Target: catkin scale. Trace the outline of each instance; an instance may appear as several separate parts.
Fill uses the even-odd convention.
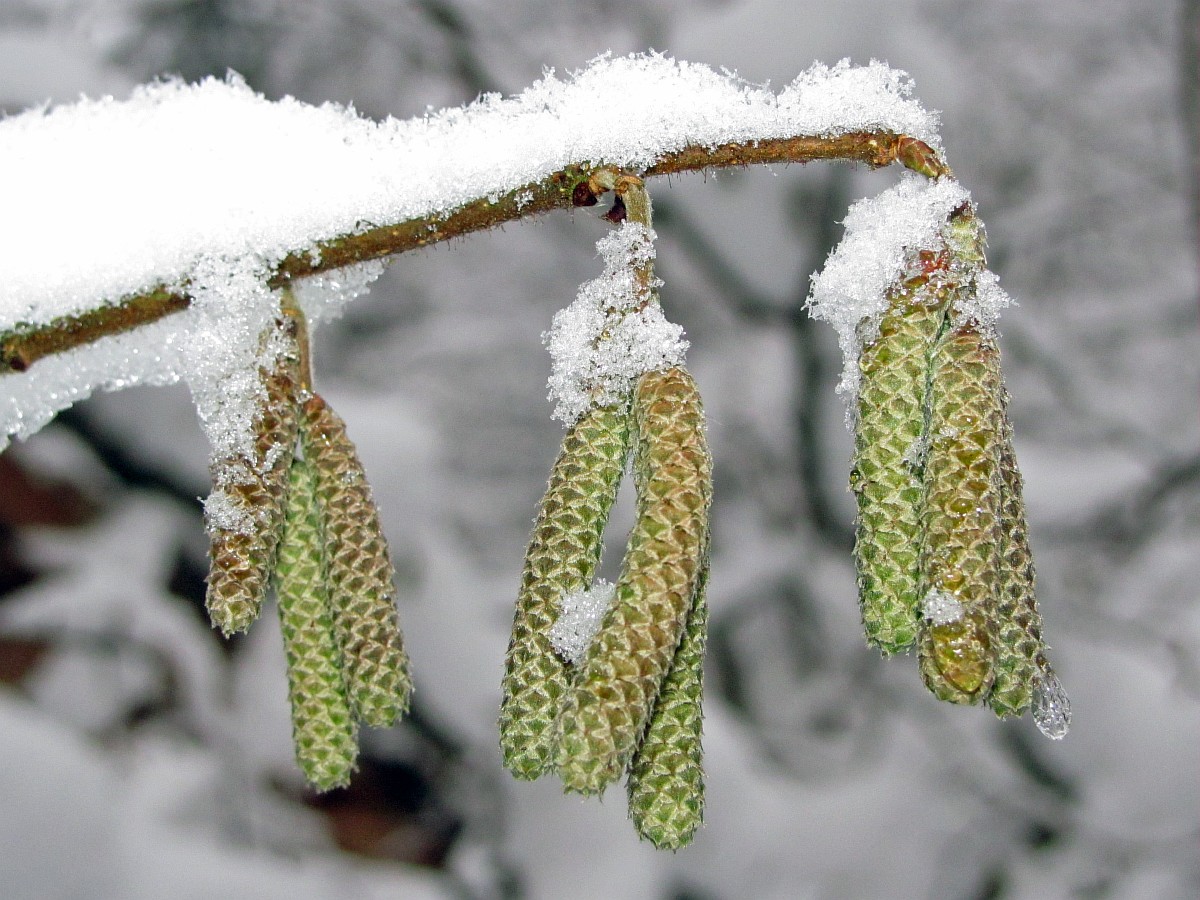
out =
[[[556,716],[569,683],[568,665],[553,651],[549,635],[558,615],[558,602],[564,594],[590,585],[601,556],[604,530],[623,475],[629,444],[628,400],[622,403],[588,410],[566,433],[538,512],[526,556],[506,659],[499,722],[500,742],[505,764],[517,777],[535,779],[553,765]]]
[[[704,802],[704,781],[702,763],[702,718],[703,664],[707,632],[708,611],[705,597],[708,572],[707,560],[702,569],[683,636],[659,693],[645,734],[631,762],[627,783],[629,814],[639,836],[650,841],[657,849],[679,849],[689,844],[703,820]]]
[[[299,360],[294,329],[288,320],[277,323],[286,343],[271,371],[263,373],[264,397],[254,423],[253,456],[216,459],[211,464],[214,494],[221,494],[235,523],[213,515],[211,507],[206,508],[210,541],[210,567],[207,580],[206,605],[212,624],[227,636],[248,629],[260,611],[274,565],[284,522],[288,474],[295,447],[297,431],[296,400]]]
[[[559,720],[556,767],[566,789],[586,794],[598,794],[625,772],[646,727],[657,694],[676,651],[691,607],[707,544],[709,503],[711,498],[711,462],[704,436],[703,412],[695,382],[682,368],[675,368],[641,375],[634,390],[633,412],[635,443],[634,471],[637,494],[637,516],[628,543],[613,601],[574,679]]]
[[[996,345],[971,322],[946,331],[934,348],[931,371],[929,445],[925,464],[924,543],[921,562],[923,599],[934,592],[952,597],[962,605],[960,620],[936,624],[922,619],[918,656],[919,666],[927,687],[941,699],[959,703],[979,703],[987,696],[993,682],[996,639],[996,603],[1000,546],[1000,498],[999,447],[1002,419],[1002,383]]]
[[[325,539],[321,529],[315,476],[307,460],[296,456],[291,465],[286,519],[275,572],[277,598],[286,660],[296,760],[309,782],[320,791],[348,785],[358,753],[356,724],[346,696],[342,672],[341,651],[335,638],[327,585],[324,552]]]
[[[408,709],[411,681],[395,604],[394,571],[376,507],[356,451],[339,416],[316,394],[302,405],[301,437],[305,455],[316,472],[318,502],[325,539],[334,628],[342,653],[348,695],[357,719],[369,725],[383,728],[394,724]]]
[[[919,449],[924,434],[930,351],[945,318],[946,290],[927,273],[908,280],[894,296],[890,307],[880,323],[878,337],[863,349],[859,363],[861,377],[855,420],[855,455],[850,482],[858,505],[854,552],[861,615],[868,643],[887,655],[906,651],[917,638],[919,619],[919,583],[923,490],[919,474]]]

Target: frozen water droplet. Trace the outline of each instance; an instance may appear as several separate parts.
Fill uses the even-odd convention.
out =
[[[1047,737],[1053,740],[1061,740],[1067,735],[1071,720],[1071,706],[1070,701],[1060,681],[1049,665],[1045,665],[1039,679],[1034,686],[1033,695],[1033,716],[1039,730]]]

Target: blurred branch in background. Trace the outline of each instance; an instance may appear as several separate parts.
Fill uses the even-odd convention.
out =
[[[1197,864],[1197,545],[1200,517],[1196,253],[1200,219],[1200,3],[1156,0],[968,5],[915,1],[904,55],[943,59],[953,78],[919,87],[946,110],[947,144],[991,227],[991,262],[1021,305],[1001,321],[1048,628],[1061,636],[1065,678],[1080,690],[1077,728],[1063,746],[1046,747],[1019,724],[953,716],[926,699],[907,671],[860,647],[848,553],[853,511],[844,491],[847,463],[829,438],[842,430],[835,347],[803,314],[808,274],[819,267],[863,178],[847,166],[760,182],[728,176],[719,238],[700,199],[655,194],[666,305],[675,280],[697,286],[693,351],[718,451],[709,718],[711,812],[695,850],[651,863],[627,840],[621,811],[563,809],[558,793],[506,782],[495,749],[496,688],[520,553],[557,433],[544,405],[545,362],[536,336],[594,268],[594,224],[583,214],[410,256],[319,338],[330,388],[363,421],[360,444],[399,556],[413,561],[401,594],[417,658],[417,706],[409,724],[368,737],[362,770],[350,789],[316,800],[279,775],[290,765],[280,661],[268,655],[269,633],[221,651],[195,612],[203,591],[203,543],[195,497],[204,491],[203,458],[147,452],[160,409],[96,396],[0,463],[0,673],[66,734],[101,742],[130,774],[105,801],[123,823],[142,795],[158,795],[155,833],[219,834],[206,868],[236,870],[230,848],[283,858],[275,882],[337,846],[363,857],[409,860],[437,872],[438,897],[552,896],[568,885],[581,896],[720,897],[757,896],[1186,897],[1200,892]],[[528,84],[547,63],[675,43],[700,4],[316,0],[24,0],[0,6],[0,29],[93,35],[96,51],[138,81],[172,70],[190,78],[236,69],[267,94],[347,102],[372,115],[407,115]],[[760,222],[768,216],[791,225],[778,269],[759,272]],[[145,761],[166,756],[204,786],[190,793],[181,774],[151,779]],[[883,19],[884,4],[838,8],[848,47],[859,15]],[[144,571],[119,558],[130,540],[159,549]],[[762,21],[755,48],[772,45],[769,3],[744,18]],[[39,630],[15,628],[13,611],[40,605]],[[347,892],[370,895],[358,867],[336,878]],[[30,831],[42,819],[11,805],[0,814]],[[799,28],[825,21],[813,5],[789,12]],[[295,899],[335,894],[287,881]],[[810,56],[800,31],[793,41],[797,70]],[[738,372],[770,381],[751,397]],[[148,862],[161,845],[128,837]],[[84,799],[76,792],[68,808],[84,822]]]

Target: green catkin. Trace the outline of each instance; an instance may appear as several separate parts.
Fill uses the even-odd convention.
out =
[[[704,436],[703,412],[695,382],[682,368],[674,368],[642,375],[634,390],[633,423],[635,438],[634,474],[637,493],[637,516],[628,543],[613,602],[574,679],[559,720],[556,767],[566,789],[587,794],[598,794],[624,773],[644,733],[654,703],[683,633],[707,547],[708,515],[711,493],[711,462]]]
[[[1029,546],[1023,496],[1023,481],[1017,465],[1013,449],[1011,424],[1005,414],[1000,452],[1001,496],[1002,521],[1001,532],[1000,580],[997,602],[998,636],[995,681],[987,701],[998,717],[1021,716],[1031,707],[1034,686],[1039,676],[1039,660],[1045,649],[1042,637],[1042,623],[1036,599],[1034,566]]]
[[[251,458],[237,457],[212,461],[213,493],[225,502],[206,506],[207,526],[210,538],[210,568],[207,580],[206,605],[212,624],[227,636],[247,629],[259,614],[274,565],[284,519],[289,468],[294,452],[297,430],[296,401],[299,359],[294,325],[286,319],[276,324],[286,342],[273,370],[263,374],[265,395],[254,424],[254,441]]]
[[[619,404],[590,410],[568,429],[539,508],[525,560],[505,666],[499,722],[500,742],[505,764],[516,777],[534,779],[553,767],[555,723],[569,680],[568,666],[552,649],[549,633],[558,615],[558,601],[565,594],[590,585],[601,556],[604,530],[624,472],[629,442],[628,400]]]
[[[315,476],[308,462],[298,456],[292,462],[285,525],[276,568],[276,589],[286,660],[296,760],[308,780],[319,792],[348,784],[357,759],[357,727],[345,693],[340,650],[333,631],[332,612],[330,608]]]
[[[685,630],[668,674],[658,695],[646,733],[632,760],[627,783],[629,813],[639,836],[650,841],[657,849],[677,850],[689,844],[703,820],[704,802],[704,781],[702,763],[702,711],[703,669],[708,613],[705,596],[708,573],[707,561],[702,570]]]
[[[349,440],[342,419],[316,394],[303,405],[301,434],[305,455],[316,472],[318,498],[325,540],[334,628],[341,649],[348,696],[357,719],[371,726],[386,727],[395,723],[407,710],[412,686],[395,604],[394,571],[371,492],[353,443]]]
[[[867,642],[888,655],[905,651],[916,641],[920,613],[918,592],[923,491],[919,472],[931,349],[945,318],[947,291],[934,273],[923,271],[908,279],[894,295],[889,309],[880,323],[878,338],[863,348],[859,363],[861,377],[855,421],[855,455],[850,482],[858,504],[854,552],[861,614]],[[932,268],[943,258],[929,257],[921,265]]]
[[[1001,494],[999,466],[1002,418],[1002,384],[995,341],[968,322],[944,333],[935,347],[931,372],[929,447],[925,465],[925,540],[922,552],[922,601],[927,614],[939,598],[961,605],[961,616],[949,622],[930,615],[922,619],[919,646],[919,666],[926,685],[939,698],[950,702],[976,704],[986,698],[993,682],[996,645],[996,595],[999,575]]]

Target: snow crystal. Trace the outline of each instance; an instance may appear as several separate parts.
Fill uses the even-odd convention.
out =
[[[807,304],[814,318],[827,321],[837,332],[844,359],[844,370],[838,390],[852,407],[859,381],[858,360],[862,347],[877,335],[878,325],[886,311],[888,289],[899,280],[909,260],[920,251],[936,249],[941,242],[942,229],[951,211],[970,200],[970,194],[953,179],[928,180],[915,174],[906,176],[895,186],[872,199],[859,200],[851,206],[844,221],[845,237],[829,256],[822,271],[814,275]]]
[[[955,322],[974,321],[985,332],[994,331],[1000,310],[1010,307],[1014,302],[998,283],[998,275],[984,268],[974,274],[974,291],[958,293],[954,306]]]
[[[581,663],[592,641],[599,629],[603,618],[615,595],[615,586],[601,579],[589,588],[581,588],[564,594],[559,600],[559,615],[549,634],[551,643],[556,652],[567,661],[576,665]]]
[[[963,605],[959,599],[948,593],[931,589],[922,601],[922,614],[934,625],[947,625],[961,620],[964,613]]]
[[[638,286],[636,268],[654,260],[654,231],[641,224],[627,221],[598,241],[597,248],[605,263],[601,277],[583,284],[571,305],[555,314],[550,330],[542,336],[554,363],[549,382],[549,399],[555,403],[554,417],[569,425],[577,420],[591,405],[607,405],[626,395],[639,375],[681,364],[688,345],[681,327],[666,321],[658,302],[649,302],[644,288]],[[651,291],[661,283],[654,280]]]
[[[307,321],[310,337],[319,323],[331,321],[339,317],[348,303],[367,292],[370,286],[384,271],[385,263],[379,260],[362,263],[296,280],[293,287],[295,298]]]
[[[451,211],[478,197],[501,196],[570,165],[593,162],[636,171],[685,146],[870,130],[906,133],[938,149],[937,118],[912,99],[908,76],[876,61],[865,67],[815,65],[778,94],[705,67],[653,54],[600,58],[565,80],[551,72],[511,100],[488,94],[472,104],[407,120],[370,121],[334,103],[313,107],[289,97],[272,103],[235,76],[190,84],[168,79],[138,88],[128,100],[98,99],[52,108],[38,108],[0,120],[0,164],[18,177],[7,181],[0,237],[0,332],[94,309],[162,285],[195,297],[197,309],[56,361],[40,360],[25,374],[0,377],[0,440],[29,434],[62,408],[98,389],[187,379],[216,447],[243,447],[257,381],[261,335],[278,302],[260,283],[286,255],[365,228]],[[349,276],[325,276],[328,290],[313,289],[337,306],[369,280],[362,272]],[[311,293],[301,305],[313,318],[327,317]]]
[[[250,511],[246,507],[244,502],[217,488],[210,492],[204,503],[204,511],[206,522],[210,531],[223,531],[246,535],[255,535],[258,531],[259,527]]]
[[[1048,664],[1044,664],[1033,690],[1033,715],[1036,725],[1045,736],[1053,740],[1062,740],[1068,732],[1071,721],[1071,706],[1069,697],[1053,669]]]

